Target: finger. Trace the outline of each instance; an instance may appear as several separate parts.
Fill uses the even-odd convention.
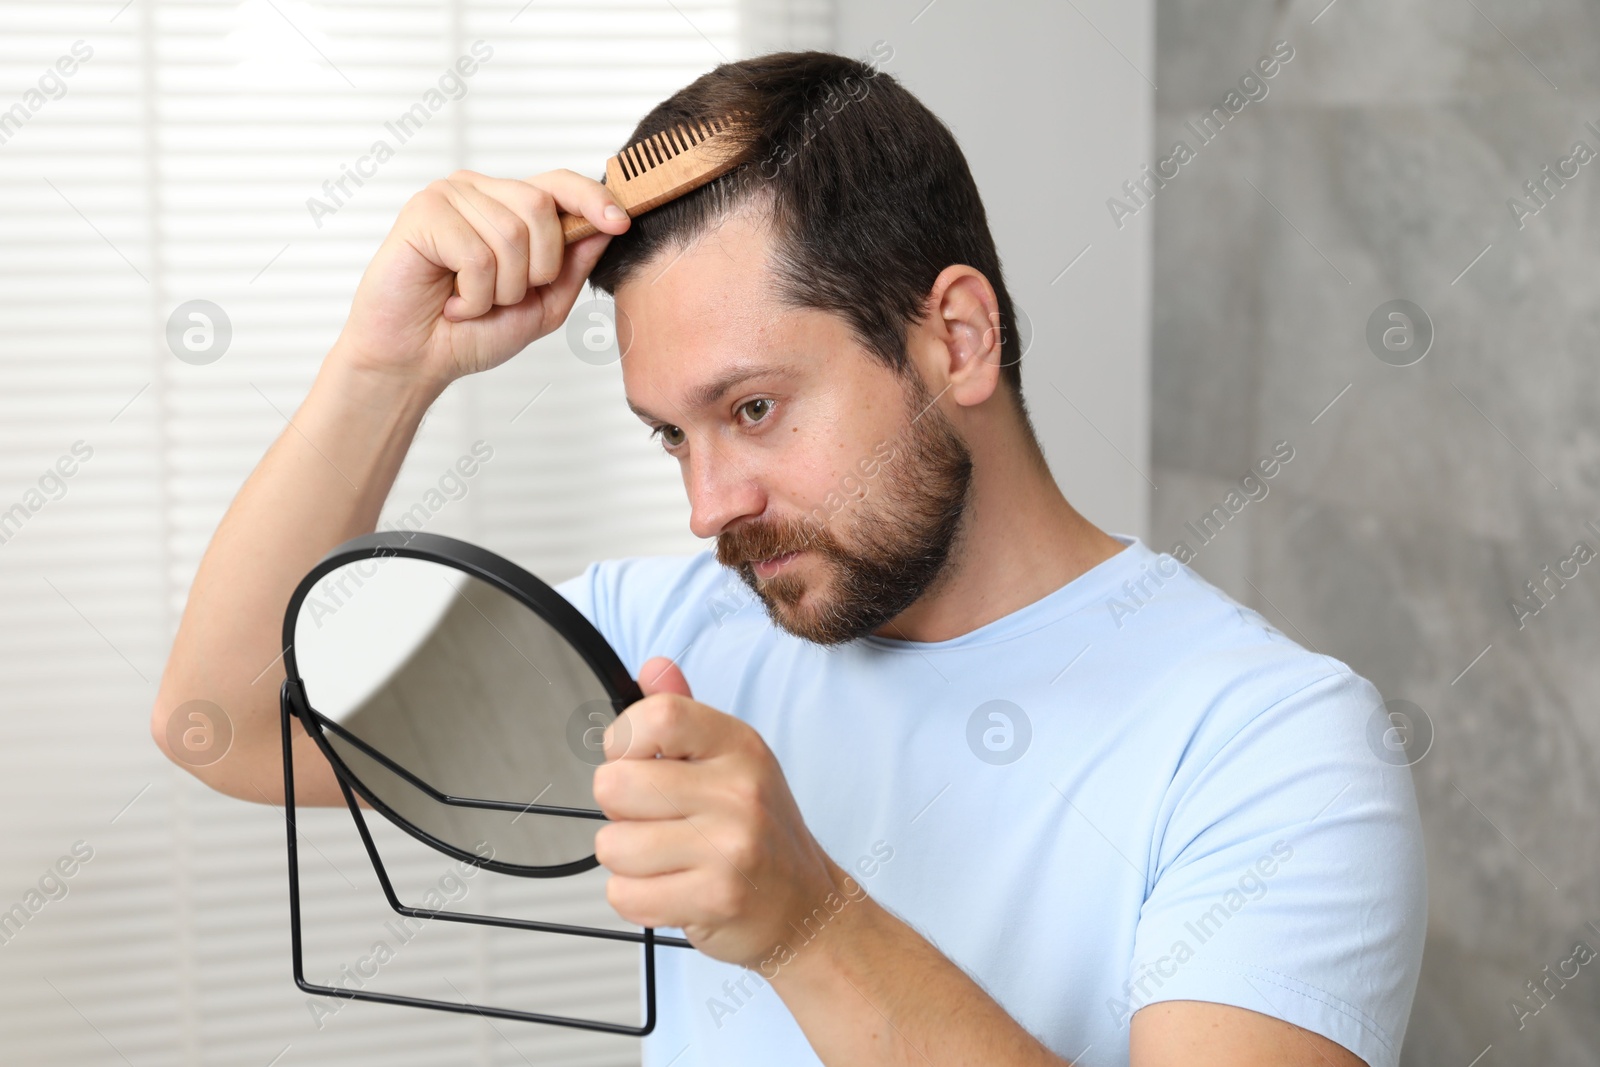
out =
[[[650,877],[688,869],[708,862],[715,854],[703,836],[684,819],[654,822],[613,822],[602,826],[595,836],[595,857],[600,864],[613,873],[633,877]]]
[[[497,178],[474,174],[472,185],[480,193],[494,200],[518,219],[529,235],[529,240],[522,248],[528,285],[535,287],[548,285],[557,277],[563,262],[565,248],[556,199],[547,191],[526,181]]]
[[[459,171],[444,180],[452,204],[496,255],[494,303],[501,306],[515,305],[522,301],[529,286],[528,268],[530,241],[530,226],[515,211],[478,187],[477,180],[482,177],[471,172]]]
[[[615,194],[602,183],[569,170],[561,169],[540,174],[527,179],[528,183],[546,191],[553,197],[561,210],[574,215],[581,215],[592,223],[603,233],[615,235],[625,232],[631,223]]]
[[[741,799],[731,794],[730,768],[691,760],[619,759],[595,767],[592,790],[596,804],[611,820],[668,820],[698,817],[712,811],[738,809]]]
[[[510,306],[495,306],[480,320],[496,339],[495,345],[505,351],[520,351],[561,324],[568,316],[585,279],[611,237],[598,233],[574,245],[569,250],[555,282],[547,286],[532,288],[520,303]]]
[[[556,282],[549,286],[530,288],[522,301],[512,306],[495,306],[480,320],[498,350],[518,352],[562,323],[570,312],[588,271],[592,269],[605,242],[610,242],[610,235],[596,235],[586,240],[598,243],[587,253],[569,251]]]
[[[681,670],[669,656],[655,656],[646,661],[641,667],[638,679],[643,694],[649,695],[659,692],[675,693],[687,697],[692,697],[692,693],[687,681]]]
[[[611,240],[611,235],[602,233],[584,238],[565,249],[560,271],[550,284],[537,290],[542,300],[542,316],[544,322],[558,324],[564,321],[570,312],[586,280]]]
[[[606,900],[625,921],[646,927],[683,927],[704,917],[704,909],[696,903],[706,898],[707,876],[701,872],[688,870],[642,878],[613,874],[606,883]]]
[[[606,758],[649,759],[659,756],[674,759],[695,759],[712,757],[727,749],[732,736],[744,725],[731,716],[679,694],[658,692],[633,703],[622,713],[629,719],[626,733],[614,723],[606,731]]]
[[[493,251],[450,201],[448,192],[437,184],[429,190],[436,201],[425,214],[425,222],[408,241],[425,257],[440,267],[455,273],[457,293],[446,300],[443,310],[444,317],[452,321],[461,321],[484,315],[493,305],[496,259]]]

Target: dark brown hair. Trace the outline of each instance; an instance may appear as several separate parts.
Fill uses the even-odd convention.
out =
[[[964,155],[949,129],[894,78],[868,63],[834,54],[814,51],[770,54],[718,66],[649,111],[628,139],[629,145],[674,125],[741,113],[748,135],[734,169],[696,190],[636,218],[628,232],[612,240],[590,277],[593,287],[611,294],[657,254],[704,233],[728,207],[765,196],[774,226],[773,266],[781,299],[793,306],[824,310],[844,316],[868,350],[897,373],[907,374],[906,329],[922,317],[933,282],[945,267],[959,262],[982,272],[994,288],[1003,327],[1016,321],[984,208]],[[1001,372],[1027,425],[1020,375],[1021,342],[1017,329],[1002,329]],[[873,59],[888,59],[881,41]]]

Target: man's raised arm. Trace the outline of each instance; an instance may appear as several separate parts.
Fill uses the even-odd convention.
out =
[[[627,229],[628,218],[603,185],[566,170],[525,180],[499,179],[460,170],[430,185],[409,200],[360,280],[346,325],[323,363],[308,395],[233,500],[202,558],[164,671],[150,720],[152,736],[166,754],[213,788],[248,801],[281,803],[284,795],[277,693],[284,677],[281,642],[282,617],[293,589],[315,562],[341,542],[372,530],[426,410],[455,378],[495,367],[561,325],[610,236]],[[231,747],[213,763],[196,758],[182,746],[188,702],[205,701],[221,709],[232,729]],[[342,803],[331,768],[296,723],[296,801],[308,804]],[[558,213],[582,214],[602,230],[565,249]]]

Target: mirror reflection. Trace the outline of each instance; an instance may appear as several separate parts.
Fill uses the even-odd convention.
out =
[[[578,651],[536,612],[502,589],[449,565],[404,557],[380,556],[347,563],[328,574],[302,604],[295,625],[295,656],[311,708],[440,792],[457,797],[596,810],[592,789],[593,768],[602,762],[599,739],[616,713],[605,687]],[[592,857],[597,819],[462,807],[439,802],[332,729],[323,729],[324,737],[366,788],[405,822],[457,848],[508,863],[539,868],[577,863]]]

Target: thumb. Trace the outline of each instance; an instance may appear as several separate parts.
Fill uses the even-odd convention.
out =
[[[611,235],[601,232],[584,238],[565,248],[561,265],[555,277],[546,284],[530,291],[539,293],[543,302],[544,328],[546,332],[552,331],[561,325],[573,308],[585,282],[611,240]]]
[[[669,657],[657,656],[645,661],[640,670],[638,680],[643,694],[647,696],[660,692],[672,693],[687,697],[692,697],[691,690],[683,673]]]

